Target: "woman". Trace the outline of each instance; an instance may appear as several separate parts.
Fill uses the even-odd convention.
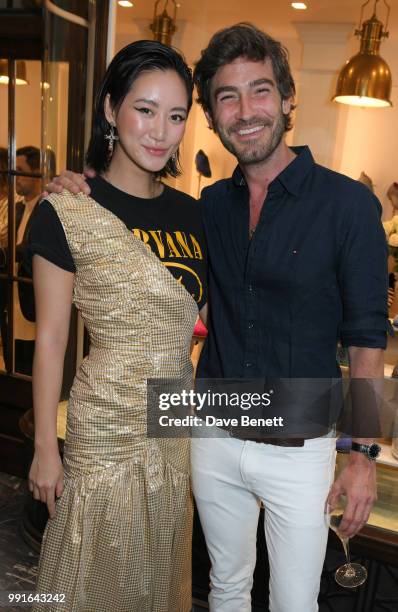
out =
[[[79,612],[188,612],[191,606],[190,551],[192,513],[189,480],[189,440],[146,438],[146,386],[148,378],[178,378],[189,384],[192,372],[188,349],[199,307],[205,303],[205,269],[204,242],[195,200],[164,185],[158,177],[177,174],[178,149],[192,101],[192,75],[180,55],[168,47],[152,41],[138,41],[121,50],[109,65],[97,98],[87,162],[98,174],[89,183],[92,195],[52,194],[41,205],[30,234],[36,302],[37,331],[33,373],[35,420],[35,453],[28,480],[35,498],[47,503],[50,517],[43,540],[37,587],[39,592],[65,594],[65,603],[36,604],[32,610]],[[56,416],[72,301],[80,311],[90,335],[90,352],[77,372],[69,400],[63,466],[57,449]]]

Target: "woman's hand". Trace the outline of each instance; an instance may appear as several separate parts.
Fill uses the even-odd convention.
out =
[[[53,192],[58,193],[62,192],[65,189],[75,194],[82,192],[89,196],[90,192],[90,188],[86,181],[86,177],[94,177],[97,173],[90,168],[85,168],[84,175],[67,170],[63,170],[59,176],[54,177],[52,181],[46,186],[46,191],[42,193],[42,198],[45,198],[48,194]]]
[[[64,485],[64,473],[62,464],[58,449],[50,450],[35,450],[33,461],[29,472],[28,481],[29,490],[32,492],[34,499],[39,500],[47,504],[50,519],[55,517],[55,504],[56,498],[60,497],[63,491]]]

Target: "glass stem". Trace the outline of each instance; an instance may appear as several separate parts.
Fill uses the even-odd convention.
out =
[[[351,563],[350,558],[349,542],[349,538],[345,538],[341,537],[340,539],[341,539],[346,557],[347,563],[349,564]]]

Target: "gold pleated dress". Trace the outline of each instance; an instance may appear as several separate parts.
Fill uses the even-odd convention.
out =
[[[197,313],[196,302],[159,260],[125,225],[119,218],[86,195],[64,193],[48,197],[61,222],[76,266],[73,299],[90,334],[90,352],[78,369],[69,398],[64,454],[65,488],[56,505],[56,517],[48,521],[43,540],[36,588],[39,593],[65,593],[65,604],[34,604],[32,612],[188,612],[191,608],[191,552],[192,506],[189,476],[189,439],[153,439],[147,437],[147,378],[180,378],[189,386],[192,376],[189,348]]]

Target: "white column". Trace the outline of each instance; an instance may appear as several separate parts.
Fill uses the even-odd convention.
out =
[[[297,30],[303,47],[301,68],[298,72],[297,91],[297,107],[293,140],[293,144],[297,145],[308,144],[317,162],[330,168],[339,169],[341,164],[341,148],[338,143],[344,140],[344,136],[347,113],[346,106],[331,101],[334,91],[339,70],[350,55],[349,40],[354,28],[354,23],[333,23],[295,22],[295,26]]]

